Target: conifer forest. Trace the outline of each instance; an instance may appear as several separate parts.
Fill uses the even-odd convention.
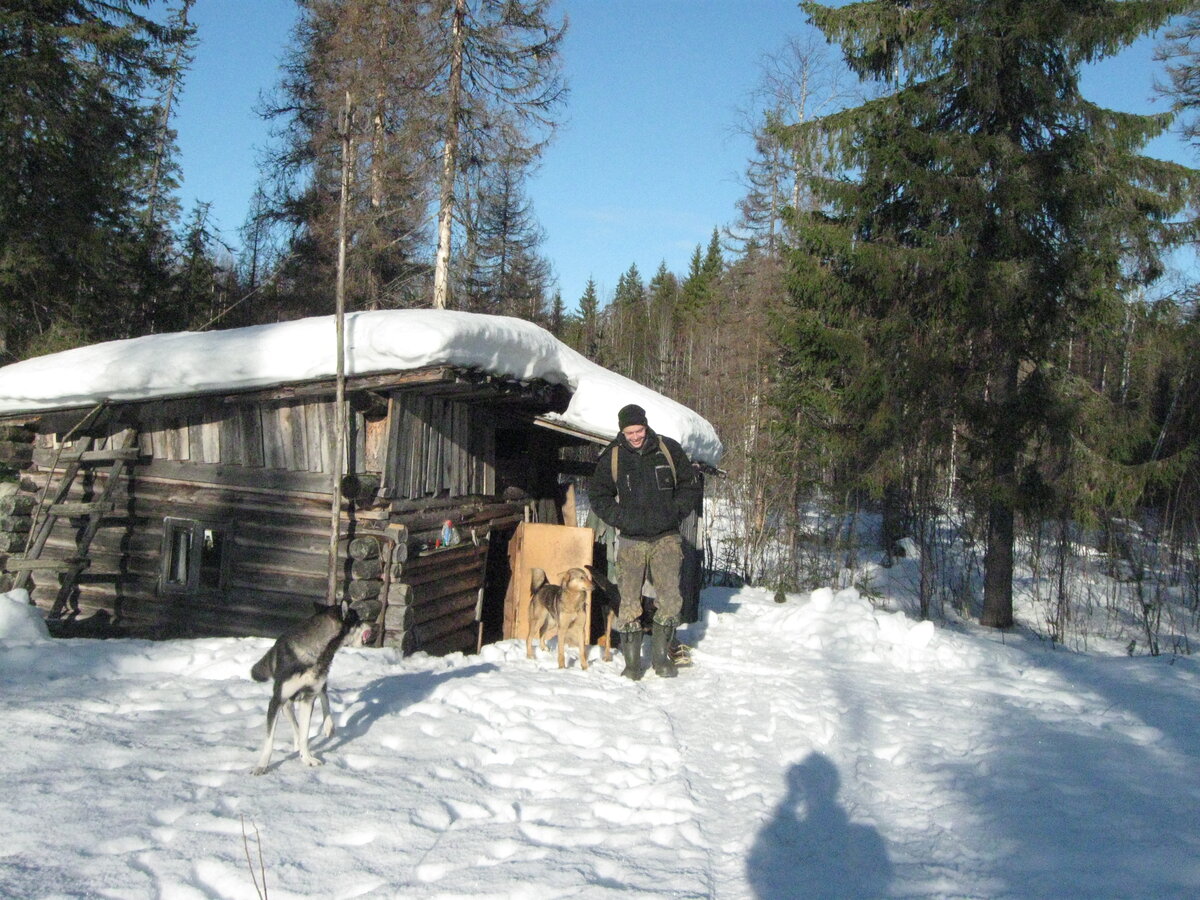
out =
[[[581,296],[561,296],[526,184],[570,108],[562,42],[570,23],[550,0],[298,0],[298,23],[278,82],[261,103],[274,135],[235,249],[213,232],[204,203],[182,209],[175,193],[180,173],[172,121],[197,44],[191,0],[5,0],[0,5],[0,364],[104,340],[168,331],[220,329],[331,313],[339,289],[347,310],[432,307],[516,316],[536,322],[591,359],[686,404],[713,422],[727,449],[721,471],[706,478],[711,514],[725,524],[705,548],[709,577],[788,590],[860,583],[859,561],[904,552],[920,556],[919,613],[1010,628],[1019,605],[1023,624],[1060,643],[1082,643],[1097,617],[1122,616],[1138,624],[1131,652],[1188,653],[1200,620],[1200,287],[1170,264],[1174,253],[1197,243],[1196,170],[1143,154],[1148,141],[1169,130],[1200,139],[1200,4],[1176,0],[867,0],[845,4],[801,2],[796,21],[814,25],[821,40],[787,39],[767,61],[738,128],[753,139],[738,205],[693,254],[686,271],[626,269],[607,297],[591,282]],[[1158,33],[1164,111],[1144,116],[1099,107],[1080,93],[1080,70]]]

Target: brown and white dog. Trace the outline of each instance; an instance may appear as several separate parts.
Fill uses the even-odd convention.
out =
[[[584,670],[588,669],[587,650],[585,643],[588,609],[587,597],[593,586],[587,571],[581,568],[570,568],[563,575],[559,584],[551,583],[543,569],[533,567],[531,584],[532,594],[529,603],[529,628],[526,639],[528,659],[535,658],[533,643],[536,638],[541,649],[548,650],[547,637],[553,632],[557,637],[558,668],[566,668],[565,651],[568,644],[573,644],[579,649],[580,667]]]

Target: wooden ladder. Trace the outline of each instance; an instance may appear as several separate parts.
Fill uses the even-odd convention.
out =
[[[15,574],[14,588],[26,588],[34,571],[52,571],[60,574],[60,588],[48,617],[54,619],[61,617],[78,583],[81,573],[90,566],[90,545],[106,517],[116,508],[111,497],[122,476],[140,455],[136,430],[130,429],[120,447],[94,450],[95,437],[86,434],[76,439],[76,446],[70,450],[60,449],[55,465],[51,468],[44,494],[45,517],[38,523],[36,514],[28,545],[23,557],[10,559],[4,567]],[[87,518],[76,538],[76,551],[71,557],[43,560],[41,555],[56,524],[62,519]],[[107,464],[105,480],[98,496],[87,502],[68,501],[67,497],[80,472]],[[59,462],[66,462],[62,477],[52,494],[52,472]]]

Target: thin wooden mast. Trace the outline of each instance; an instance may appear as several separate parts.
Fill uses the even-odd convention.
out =
[[[341,504],[341,485],[345,453],[347,422],[345,390],[345,279],[347,236],[346,231],[348,200],[350,191],[351,153],[350,132],[352,112],[352,98],[347,90],[341,120],[342,158],[338,230],[338,249],[336,287],[336,385],[334,445],[331,462],[331,510],[328,575],[326,601],[330,605],[337,603],[338,547],[340,536]]]

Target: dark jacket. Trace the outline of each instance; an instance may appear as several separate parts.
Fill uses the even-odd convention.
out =
[[[600,454],[588,491],[591,508],[601,520],[620,530],[624,538],[647,539],[677,532],[680,524],[689,513],[698,508],[701,497],[701,484],[696,472],[679,443],[647,428],[646,440],[640,450],[634,451],[621,434]],[[617,455],[617,481],[612,478],[612,456]],[[674,463],[674,475],[665,455],[669,452]]]

